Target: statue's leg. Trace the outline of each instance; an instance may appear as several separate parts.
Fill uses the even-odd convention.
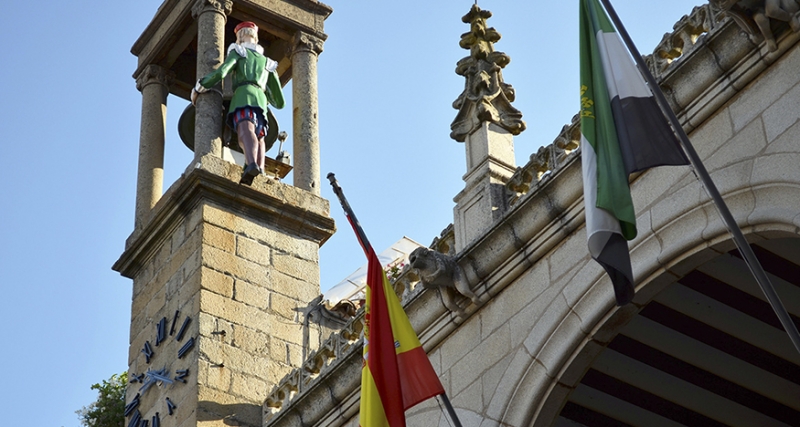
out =
[[[255,125],[248,120],[242,120],[237,125],[237,136],[242,146],[245,157],[245,164],[246,166],[257,162],[258,141],[256,140],[255,131]]]
[[[787,11],[791,16],[791,18],[789,22],[790,26],[794,32],[800,32],[800,0],[782,0],[783,9]]]
[[[258,148],[256,154],[256,162],[261,170],[264,171],[265,153],[265,142],[263,137],[258,139]]]
[[[769,18],[763,13],[760,11],[753,15],[753,18],[760,30],[765,39],[767,46],[770,51],[774,51],[777,50],[777,45],[770,27]]]
[[[783,8],[784,3],[788,3],[784,0],[766,0],[765,5],[765,15],[770,18],[777,19],[786,22],[791,21],[792,15]]]

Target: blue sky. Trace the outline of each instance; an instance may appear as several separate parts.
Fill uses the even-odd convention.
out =
[[[0,162],[0,285],[4,299],[0,320],[5,326],[0,362],[5,371],[0,409],[4,425],[72,427],[80,425],[74,411],[96,399],[90,385],[126,369],[132,282],[111,270],[133,226],[141,96],[132,77],[136,62],[129,49],[152,18],[161,0],[75,0],[68,2],[31,0],[6,3],[0,16],[0,83],[0,135],[4,147]],[[329,1],[334,10],[324,27],[329,36],[319,60],[321,173],[335,172],[375,249],[380,251],[405,235],[427,246],[452,220],[453,198],[463,187],[466,158],[463,145],[448,138],[455,111],[451,105],[463,89],[463,78],[454,73],[456,62],[469,53],[458,46],[460,35],[469,29],[461,20],[474,1]],[[514,140],[518,166],[542,145],[550,144],[578,109],[578,1],[531,1],[481,0],[479,5],[495,14],[488,22],[504,36],[495,47],[513,58],[502,74],[517,91],[515,107],[522,111],[528,129]],[[650,52],[674,24],[703,0],[616,0],[614,4],[642,53]],[[330,210],[340,229],[321,250],[321,282],[325,291],[364,263],[364,257],[326,180],[321,194],[332,201]],[[175,124],[186,102],[170,96],[165,171],[165,189],[180,175],[192,157],[179,140]],[[291,138],[291,109],[275,112]]]

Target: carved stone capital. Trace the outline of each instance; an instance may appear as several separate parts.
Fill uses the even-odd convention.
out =
[[[206,12],[216,12],[226,16],[230,14],[232,10],[233,0],[196,0],[191,9],[193,19],[198,19],[200,15]]]
[[[173,82],[175,75],[172,71],[167,70],[160,66],[151,64],[146,66],[140,75],[136,79],[136,86],[137,90],[142,91],[146,85],[155,83],[160,84],[169,89],[170,84]]]
[[[299,52],[307,52],[319,55],[323,50],[324,41],[320,38],[310,34],[302,32],[296,32],[292,41],[292,49],[291,54],[293,55]]]
[[[508,131],[515,136],[525,130],[526,126],[522,118],[522,113],[511,105],[516,96],[513,87],[503,81],[501,70],[510,62],[510,56],[494,50],[494,44],[502,37],[495,29],[487,26],[486,21],[491,16],[491,12],[481,10],[477,5],[473,5],[469,13],[462,18],[463,22],[470,24],[470,32],[463,34],[460,43],[461,48],[470,49],[470,55],[459,61],[456,68],[456,73],[465,77],[466,81],[464,90],[452,105],[459,111],[451,126],[451,138],[463,143],[467,136],[479,128],[483,122],[493,123]]]

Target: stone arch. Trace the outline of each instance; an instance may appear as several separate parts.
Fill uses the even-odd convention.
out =
[[[540,427],[552,425],[573,389],[580,381],[591,364],[624,326],[662,290],[699,266],[723,255],[736,248],[710,201],[698,199],[698,203],[667,221],[656,230],[639,237],[632,246],[632,257],[636,277],[640,279],[634,306],[616,307],[607,297],[608,279],[602,275],[587,283],[581,299],[593,304],[582,313],[582,319],[573,309],[564,315],[545,343],[531,358],[529,364],[518,370],[513,394],[506,405],[501,423],[512,425]],[[751,179],[728,187],[724,197],[734,216],[751,244],[759,241],[800,236],[800,184],[796,181],[778,179],[780,174],[776,170],[771,179],[755,182]],[[768,169],[786,161],[771,155],[773,162],[762,161],[761,168]],[[552,358],[554,353],[559,355],[549,371],[542,362],[542,358]],[[654,248],[659,250],[653,258]]]

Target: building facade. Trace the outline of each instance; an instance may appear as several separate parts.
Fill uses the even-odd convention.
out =
[[[456,198],[454,221],[430,247],[451,261],[478,298],[468,299],[449,288],[438,290],[416,285],[424,274],[408,267],[395,282],[407,312],[464,426],[678,426],[783,426],[800,424],[800,358],[741,258],[707,194],[689,167],[656,168],[632,177],[631,186],[640,234],[629,244],[637,292],[632,304],[616,307],[609,277],[587,253],[577,118],[524,166],[513,165],[513,137],[526,127],[513,107],[513,91],[498,72],[506,62],[485,22],[492,15],[474,6],[464,18],[472,34],[461,42],[471,52],[456,69],[467,80],[480,78],[486,85],[465,85],[451,137],[465,143],[468,168],[464,189]],[[295,321],[293,310],[319,295],[318,248],[335,230],[326,200],[319,198],[314,154],[296,165],[294,186],[259,178],[250,189],[235,184],[241,168],[223,160],[214,147],[219,127],[207,130],[195,129],[196,163],[157,201],[150,197],[152,161],[141,161],[136,228],[115,268],[134,281],[129,377],[144,374],[143,382],[128,388],[129,426],[138,418],[172,426],[260,425],[265,427],[358,426],[361,357],[361,315],[320,343],[285,326]],[[682,18],[647,59],[684,128],[796,323],[800,314],[800,64],[800,36],[786,22],[771,19],[774,47],[748,16],[707,3]],[[187,53],[164,48],[163,39],[203,45],[205,12],[218,32],[242,20],[279,22],[286,31],[268,36],[296,46],[290,58],[279,58],[287,78],[309,82],[294,100],[311,111],[315,108],[313,63],[325,37],[321,26],[330,9],[315,1],[167,1],[154,19],[175,23],[171,34],[160,28],[140,41],[140,75],[155,76],[153,84],[142,84],[143,103],[155,107],[167,92],[186,95],[181,80]],[[451,422],[433,398],[407,411],[408,425],[443,426]],[[164,369],[172,379],[188,368],[183,387],[142,386]],[[159,139],[143,106],[142,157],[152,159],[150,143]],[[295,139],[295,151],[314,153],[314,130]],[[169,332],[180,330],[189,318],[183,341]],[[198,25],[186,25],[189,10]],[[308,49],[303,37],[320,42]],[[198,76],[204,55],[196,54]],[[164,73],[143,73],[160,66]]]

